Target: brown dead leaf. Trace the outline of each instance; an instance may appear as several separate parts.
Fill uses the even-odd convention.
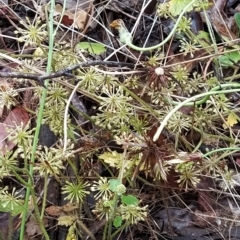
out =
[[[70,203],[65,204],[67,205],[61,206],[51,206],[45,209],[45,212],[50,215],[53,216],[57,217],[60,216],[65,215],[72,212],[78,208],[77,206]]]
[[[78,11],[74,14],[68,10],[64,12],[64,16],[61,23],[62,23],[67,26],[73,25],[74,28],[83,29],[84,29],[85,24],[87,19],[88,14],[85,11],[81,10]],[[68,19],[69,20],[65,22],[64,19]],[[70,22],[70,25],[66,25],[69,24]]]
[[[82,29],[80,30],[84,29],[84,27],[88,17],[88,13],[85,11],[80,9],[80,10],[77,11],[73,13],[73,12],[69,10],[65,10],[63,14],[63,16],[60,22],[66,26],[72,26],[75,28]],[[63,10],[62,6],[60,4],[56,4],[55,9],[54,15],[59,17],[59,21]]]
[[[88,3],[83,5],[79,4],[78,4],[81,9],[77,8],[75,11],[76,7],[76,1],[74,6],[72,9],[71,5],[67,6],[66,7],[65,11],[63,13],[63,8],[61,4],[59,4],[59,3],[55,5],[54,14],[55,20],[58,21],[61,19],[61,23],[66,26],[72,26],[81,30],[83,30],[86,24],[88,17],[88,12],[90,8],[91,10],[91,2],[93,1],[88,1]],[[40,15],[41,19],[44,20],[46,19],[45,12],[45,5],[39,6],[35,3],[34,6],[37,11]],[[62,13],[63,14],[62,19],[61,17]]]
[[[226,2],[226,0],[216,0],[213,6],[210,10],[210,14],[209,15],[211,22],[212,25],[215,30],[220,36],[224,41],[234,40],[238,39],[235,32],[231,31],[233,30],[237,30],[235,21],[233,21],[230,19],[228,17],[225,13],[224,10]],[[231,26],[234,25],[236,26]]]
[[[64,214],[63,209],[62,211],[62,207],[58,206],[49,206],[51,207],[47,207],[45,210],[46,213],[52,216],[57,217],[62,216],[60,215]]]
[[[32,215],[29,221],[26,225],[26,234],[30,237],[36,234],[41,234],[42,232],[38,224],[33,216]],[[43,223],[46,228],[48,225],[48,221],[45,217],[43,220]]]

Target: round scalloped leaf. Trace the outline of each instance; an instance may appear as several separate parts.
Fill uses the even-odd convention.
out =
[[[122,203],[126,204],[127,205],[135,205],[137,206],[139,202],[139,201],[135,196],[131,195],[126,195],[128,196],[121,196],[121,199]]]
[[[121,185],[121,181],[118,179],[110,179],[109,182],[109,189],[114,192],[115,192],[118,186]]]
[[[172,16],[178,16],[183,10],[186,6],[188,4],[193,0],[171,0],[169,3],[169,10]],[[188,11],[192,11],[193,9],[193,8],[191,5],[188,9]]]
[[[236,22],[236,24],[240,30],[240,13],[235,13],[234,17]]]
[[[83,42],[82,42],[81,42],[77,44],[80,49],[85,50],[89,52],[91,54],[99,55],[105,52],[106,52],[106,50],[105,45],[104,45],[100,43]]]
[[[120,216],[116,216],[114,219],[113,223],[114,227],[118,228],[119,227],[122,225],[122,217]]]

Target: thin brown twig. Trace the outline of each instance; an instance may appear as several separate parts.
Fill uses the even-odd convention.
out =
[[[11,78],[22,78],[34,80],[38,82],[42,85],[44,86],[44,81],[47,80],[60,77],[63,76],[70,76],[72,71],[77,69],[80,68],[86,67],[99,65],[103,65],[119,67],[125,66],[128,67],[134,67],[135,65],[131,63],[120,62],[108,61],[89,61],[81,63],[80,63],[63,69],[54,73],[40,75],[38,74],[27,73],[15,72],[1,72],[0,70],[0,77]]]

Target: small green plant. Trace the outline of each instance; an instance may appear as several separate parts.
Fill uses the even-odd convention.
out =
[[[95,197],[98,201],[93,212],[100,218],[106,217],[108,223],[105,228],[104,235],[103,239],[112,239],[114,235],[131,224],[136,224],[140,221],[144,221],[147,216],[147,205],[142,207],[140,206],[140,202],[135,196],[126,194],[126,187],[117,179],[112,179],[108,180],[105,178],[100,178],[99,182],[95,182],[91,188],[92,191],[96,192]],[[116,228],[116,232],[112,234],[112,224]]]
[[[132,189],[136,190],[139,182],[147,183],[152,189],[164,185],[171,187],[173,173],[174,186],[186,191],[195,189],[204,176],[216,180],[223,191],[231,191],[237,184],[235,171],[226,167],[232,152],[238,151],[238,137],[232,127],[238,123],[239,106],[231,98],[230,93],[240,92],[240,84],[231,81],[238,78],[237,67],[240,58],[238,49],[228,53],[212,52],[215,47],[211,32],[200,32],[195,36],[191,31],[191,19],[185,13],[193,10],[200,11],[208,9],[211,4],[205,0],[171,0],[157,6],[157,14],[161,17],[170,18],[175,22],[175,26],[167,37],[158,45],[148,48],[136,47],[132,42],[132,34],[127,29],[122,20],[116,20],[110,25],[119,31],[120,41],[136,51],[146,51],[155,50],[146,62],[141,61],[134,69],[122,68],[115,64],[113,69],[103,62],[101,68],[97,65],[65,71],[70,66],[85,62],[106,52],[106,45],[99,43],[86,42],[61,44],[53,40],[58,27],[53,31],[54,0],[52,1],[49,19],[43,23],[39,19],[22,21],[16,32],[20,46],[31,46],[37,49],[31,60],[23,60],[18,68],[21,73],[37,73],[36,69],[41,65],[41,70],[47,65],[46,73],[53,73],[63,70],[64,74],[51,82],[45,81],[45,88],[33,86],[33,95],[34,109],[29,109],[31,120],[28,124],[6,129],[9,141],[15,144],[15,149],[0,155],[0,180],[13,175],[26,189],[26,197],[24,202],[17,189],[0,188],[0,210],[15,215],[23,212],[20,240],[24,240],[25,226],[29,212],[29,195],[35,208],[33,213],[45,238],[49,239],[43,220],[47,203],[48,177],[55,178],[61,185],[65,200],[74,204],[72,216],[58,216],[58,224],[69,227],[67,239],[82,238],[82,231],[90,238],[95,239],[81,220],[86,221],[84,208],[89,202],[85,199],[89,194],[94,195],[95,203],[93,213],[99,218],[106,219],[102,240],[108,240],[119,237],[120,233],[129,229],[135,224],[148,220],[148,205],[132,193]],[[3,111],[9,111],[22,102],[24,94],[14,89],[14,83],[0,85],[0,104]],[[40,125],[44,123],[48,124],[50,128],[60,139],[53,147],[38,146]],[[73,93],[86,104],[85,121],[81,126],[74,126],[77,110],[72,106],[73,111],[69,111],[67,106],[72,100]],[[167,55],[163,47],[173,36],[177,38],[181,35],[179,50],[182,57]],[[226,77],[223,82],[212,70],[216,64],[216,59],[220,67],[232,67],[235,71],[233,78],[228,82]],[[43,194],[40,205],[37,201],[34,184],[36,176],[44,180]],[[203,143],[215,144],[216,149],[204,154],[199,153]],[[231,153],[229,149],[221,149],[225,153],[221,156],[215,151],[227,145],[234,146]],[[70,180],[65,174],[67,164],[71,167],[74,173]],[[111,150],[111,142],[117,143],[119,151]],[[107,177],[102,177],[100,168],[104,168],[108,173]],[[213,56],[213,62],[208,69],[204,58],[210,61]],[[200,155],[196,161],[187,156],[192,154]],[[195,62],[200,53],[205,53],[199,57],[200,65],[196,67]],[[81,162],[79,166],[74,166],[76,155]],[[85,140],[92,138],[102,143],[100,144]],[[235,14],[236,23],[239,27],[239,15]],[[18,79],[21,84],[29,84],[26,80]],[[66,140],[64,144],[67,148],[63,150],[62,136]],[[66,129],[70,130],[66,134],[63,130],[64,120]],[[20,169],[18,157],[24,161]],[[68,135],[73,138],[68,141]],[[90,182],[93,177],[96,181]],[[228,160],[223,159],[228,155]],[[189,64],[192,60],[194,65]]]

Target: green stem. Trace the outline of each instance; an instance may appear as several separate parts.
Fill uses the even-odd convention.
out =
[[[218,152],[225,151],[227,151],[232,150],[233,152],[231,153],[234,153],[240,151],[240,147],[227,147],[229,148],[224,148],[216,149],[206,153],[206,154],[203,155],[203,158],[209,157],[208,156]]]
[[[129,224],[127,221],[126,223],[125,223],[111,235],[111,239],[115,239],[113,238],[120,232],[126,228]]]
[[[240,88],[240,84],[236,83],[231,83],[227,84],[224,84],[216,86],[209,90],[209,92],[203,93],[192,97],[187,99],[184,102],[186,103],[182,106],[196,106],[204,104],[209,99],[210,95],[215,94],[212,92],[215,92],[222,89],[230,87],[236,88]],[[190,99],[194,99],[195,96],[196,98],[196,99],[200,97],[200,95],[206,95],[203,99],[196,101],[191,101],[193,100],[187,101]],[[181,102],[176,101],[172,100],[171,99],[170,104],[171,104],[176,106],[183,102]],[[219,91],[219,93],[224,93],[224,91]]]
[[[132,38],[131,34],[127,31],[128,30],[124,28],[119,29],[119,34],[121,34],[120,38],[124,44],[125,44],[131,48],[137,51],[148,51],[153,50],[159,48],[165,44],[171,39],[175,32],[183,16],[187,11],[190,6],[192,6],[192,4],[197,0],[193,0],[188,4],[187,4],[185,8],[182,11],[178,18],[174,27],[167,37],[160,43],[154,46],[149,47],[145,48],[138,47],[132,44]]]
[[[96,239],[92,232],[86,227],[82,221],[78,220],[76,221],[78,226],[78,227],[84,231],[84,233],[86,233],[89,237],[90,239],[95,240],[96,240]]]
[[[48,183],[48,176],[47,172],[45,172],[44,179],[44,184],[43,191],[44,189],[42,204],[41,208],[42,206],[41,217],[40,215],[41,220],[43,220],[45,209],[47,197]]]
[[[29,184],[34,183],[33,174],[33,168],[35,160],[35,155],[37,147],[42,119],[45,102],[45,101],[47,94],[47,89],[48,81],[45,81],[46,88],[44,89],[43,90],[42,96],[40,102],[39,115],[38,113],[37,123],[33,144],[31,158],[31,164],[29,164],[29,172],[30,176],[28,180],[28,184]],[[49,28],[49,46],[48,59],[46,72],[50,74],[52,66],[53,46],[54,42],[53,27],[53,18],[55,6],[55,1],[52,0],[51,3],[49,21],[47,21]],[[33,188],[33,184],[32,185],[32,187],[27,187],[24,206],[25,210],[22,214],[22,219],[20,231],[20,240],[24,240],[25,230],[25,226],[27,217],[29,198],[31,193],[33,200],[35,197],[35,193]],[[49,240],[49,237],[47,233],[41,220],[41,218],[37,205],[33,205],[35,206],[35,211],[36,221],[38,222],[44,236],[46,240]]]
[[[235,92],[240,92],[240,84],[222,84],[224,85],[217,86],[212,89],[208,92],[203,93],[189,98],[182,102],[175,102],[177,106],[170,111],[162,122],[158,129],[157,130],[153,138],[153,141],[156,141],[159,137],[167,123],[174,113],[178,111],[181,107],[186,106],[194,106],[195,103],[197,105],[205,103],[208,99],[210,95],[219,94],[223,93],[223,94]],[[236,87],[238,89],[233,89],[220,91],[216,91],[216,89],[227,88],[225,87],[230,87],[230,86],[235,88]],[[201,98],[201,97],[205,97],[202,100],[196,101],[196,99]],[[214,89],[215,91],[212,90]]]
[[[118,204],[119,196],[116,192],[113,199],[113,206],[112,211],[109,217],[108,226],[108,235],[107,240],[111,240],[112,238],[112,228],[113,220],[115,216],[116,211]],[[124,174],[126,159],[127,153],[127,149],[125,146],[124,151],[122,157],[122,162],[121,167],[119,173],[118,179],[122,182],[122,181]]]
[[[41,230],[46,240],[50,240],[50,239],[45,228],[44,223],[41,218],[40,213],[38,207],[37,199],[36,198],[34,189],[33,187],[30,189],[31,193],[33,206],[35,206],[34,210],[34,214],[37,224]]]
[[[106,240],[107,240],[107,236],[106,238],[107,234],[108,224],[105,224],[104,230],[103,233],[103,238],[101,239]]]
[[[109,217],[108,226],[108,235],[107,240],[111,240],[112,239],[111,237],[112,231],[112,227],[114,216],[117,208],[118,198],[119,200],[119,196],[116,192],[113,199],[113,208],[111,209],[111,213]]]
[[[17,172],[17,171],[24,172],[25,168],[24,170],[22,169],[20,169],[16,167],[11,166],[11,170],[16,178],[17,178],[18,181],[22,183],[25,187],[31,187],[31,183],[30,185],[28,181],[27,183]],[[27,176],[28,175],[28,171],[26,171]]]

